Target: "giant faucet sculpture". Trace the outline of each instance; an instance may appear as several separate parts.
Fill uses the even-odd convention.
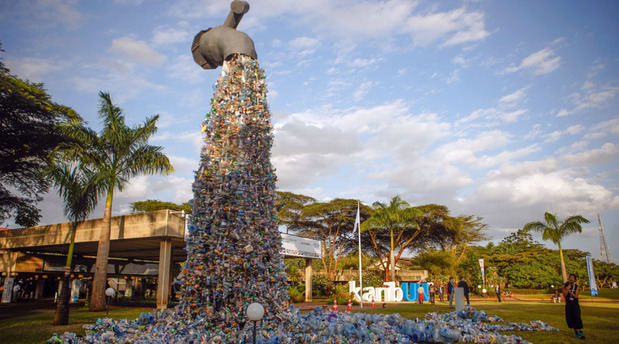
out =
[[[223,25],[205,30],[200,31],[195,37],[191,48],[194,60],[199,65],[205,69],[214,69],[223,64],[223,61],[235,54],[242,54],[257,59],[254,43],[248,35],[236,29],[244,14],[249,11],[249,4],[245,1],[240,1],[236,0],[231,2],[231,9]]]
[[[194,59],[203,69],[214,69],[221,65],[222,69],[201,131],[205,134],[200,163],[193,185],[192,217],[186,246],[187,260],[175,283],[183,296],[180,308],[187,319],[204,319],[209,329],[225,329],[231,341],[237,341],[235,333],[244,329],[247,323],[245,308],[252,302],[262,303],[265,310],[265,326],[280,324],[287,315],[287,279],[281,254],[281,240],[275,216],[275,172],[269,159],[272,142],[270,114],[266,100],[266,84],[263,70],[259,67],[253,42],[246,33],[235,30],[241,19],[250,8],[246,1],[233,1],[225,24],[196,34],[192,48]]]

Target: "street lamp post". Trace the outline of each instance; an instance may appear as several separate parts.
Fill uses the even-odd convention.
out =
[[[115,290],[114,288],[110,287],[105,290],[105,295],[107,296],[106,311],[106,316],[110,315],[109,314],[109,306],[110,298],[114,296],[116,291]]]
[[[257,343],[256,342],[256,332],[257,322],[261,320],[264,314],[264,310],[263,306],[259,303],[253,303],[248,306],[246,312],[248,319],[254,322],[253,333],[253,344]]]

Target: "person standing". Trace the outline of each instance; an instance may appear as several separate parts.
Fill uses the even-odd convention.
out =
[[[465,299],[466,297],[467,305],[470,305],[469,294],[469,288],[467,283],[464,278],[465,277],[461,277],[460,280],[460,281],[457,286],[460,288],[463,288],[464,294]]]
[[[424,296],[424,289],[421,283],[420,282],[418,289],[418,300],[419,304],[423,304]]]
[[[495,286],[495,292],[497,299],[500,304],[501,301],[501,296],[500,285],[497,283]]]
[[[454,290],[454,286],[455,288],[453,281],[453,277],[450,277],[449,280],[447,287],[447,291],[449,303],[449,308],[453,308]]]
[[[586,339],[582,330],[583,326],[581,316],[581,311],[579,305],[578,299],[580,292],[580,286],[576,282],[576,274],[570,274],[568,280],[563,287],[563,295],[566,299],[565,312],[566,320],[568,327],[573,329],[577,338]]]
[[[556,303],[560,303],[561,301],[561,296],[560,289],[562,288],[558,288],[557,290],[556,288],[553,298],[553,302]]]
[[[436,292],[435,289],[434,284],[433,282],[429,284],[429,288],[430,302],[433,304],[435,304],[435,296]]]
[[[443,302],[444,300],[444,286],[441,284],[439,287],[439,298],[440,302]]]

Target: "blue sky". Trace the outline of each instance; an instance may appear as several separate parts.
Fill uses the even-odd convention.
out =
[[[397,193],[412,204],[438,203],[447,205],[454,215],[467,214],[481,215],[490,227],[489,235],[497,241],[527,222],[542,219],[544,211],[553,211],[561,217],[578,214],[593,220],[580,235],[569,236],[564,247],[588,250],[597,258],[600,253],[595,213],[601,213],[612,258],[619,259],[619,120],[618,111],[619,73],[617,1],[411,1],[255,0],[238,28],[253,37],[261,66],[266,70],[275,139],[272,161],[278,172],[278,189],[306,194],[322,200],[340,197],[361,199],[364,203],[389,199]],[[97,113],[98,90],[109,91],[116,103],[124,109],[129,123],[139,123],[151,114],[160,113],[159,131],[150,143],[163,146],[177,170],[173,176],[138,177],[114,199],[114,214],[127,213],[130,202],[147,199],[183,202],[190,198],[193,170],[197,169],[201,142],[200,125],[208,106],[219,70],[204,71],[193,62],[189,48],[197,31],[222,24],[229,10],[229,1],[128,1],[26,0],[0,2],[0,39],[4,47],[3,62],[18,76],[43,83],[55,101],[75,108],[95,129],[100,128]],[[57,197],[51,193],[42,203],[45,224],[64,221]],[[98,208],[92,217],[101,217],[104,211]]]

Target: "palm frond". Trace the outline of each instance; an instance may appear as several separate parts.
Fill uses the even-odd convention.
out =
[[[526,224],[522,227],[523,232],[527,232],[534,231],[542,233],[548,228],[546,224],[545,224],[541,222],[538,221],[534,222],[530,222]]]
[[[557,229],[559,226],[558,227],[558,222],[556,217],[554,214],[547,212],[545,212],[544,217],[546,222],[548,226],[549,227]]]
[[[143,125],[137,127],[132,130],[134,137],[134,142],[146,143],[150,137],[156,133],[158,129],[156,125],[157,120],[159,119],[159,115],[154,115],[153,117],[147,118]]]

